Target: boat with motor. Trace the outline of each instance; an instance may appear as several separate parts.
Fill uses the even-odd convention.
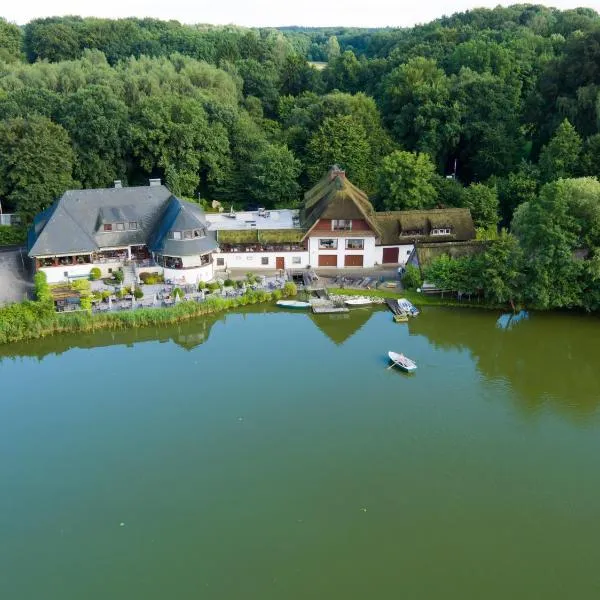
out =
[[[406,313],[410,316],[416,316],[420,314],[420,312],[408,299],[402,298],[396,301],[400,310]]]
[[[400,353],[389,351],[388,355],[393,364],[397,366],[407,372],[413,372],[417,370],[417,365],[412,360]]]
[[[307,302],[291,300],[280,300],[276,303],[280,308],[303,309],[307,309],[311,307],[311,303]]]

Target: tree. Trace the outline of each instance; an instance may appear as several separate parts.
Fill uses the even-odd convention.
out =
[[[268,208],[272,208],[279,205],[286,207],[297,204],[300,188],[297,180],[301,169],[301,164],[286,146],[268,144],[257,154],[247,168],[248,178],[247,186],[250,196],[254,202]]]
[[[382,164],[378,172],[378,183],[377,194],[379,205],[386,210],[405,210],[429,208],[434,206],[437,196],[436,190],[433,183],[435,169],[428,154],[402,151],[395,151],[383,159]]]
[[[579,167],[580,157],[582,150],[582,141],[575,129],[566,118],[557,129],[553,137],[548,144],[544,146],[540,154],[539,165],[542,178],[546,182],[562,178],[567,178],[572,177],[577,174]]]
[[[330,36],[327,42],[327,47],[326,51],[328,60],[336,59],[341,54],[340,45],[336,36],[334,35]]]
[[[594,176],[600,180],[600,133],[591,136],[585,141],[581,164],[582,162],[582,169],[585,175],[590,176]],[[598,112],[600,117],[600,94],[598,98],[599,104],[599,108]]]
[[[367,167],[371,149],[367,139],[367,135],[362,125],[351,115],[325,118],[320,127],[311,137],[308,143],[307,172],[312,182],[316,182],[333,164],[337,164],[346,169],[347,176],[356,185],[368,191],[371,187],[371,178]]]
[[[523,271],[523,254],[516,237],[504,231],[498,238],[491,243],[478,262],[485,296],[494,303],[503,304],[509,302],[514,309],[515,303],[523,297],[525,279]]]
[[[546,184],[540,191],[539,197],[518,207],[513,218],[512,228],[519,239],[526,258],[527,296],[537,305],[543,308],[554,308],[580,306],[589,306],[586,291],[592,285],[598,285],[593,275],[594,260],[580,260],[575,252],[580,251],[594,259],[600,246],[600,182],[592,178],[575,179],[563,179]]]
[[[76,158],[74,172],[75,177],[86,187],[107,187],[115,178],[122,178],[125,174],[125,157],[129,144],[128,108],[108,86],[92,85],[80,89],[66,96],[60,110],[58,120],[69,133],[72,140]]]
[[[382,85],[382,95],[381,99],[384,117],[396,139],[404,148],[428,153],[439,165],[444,165],[448,156],[458,139],[459,131],[459,113],[458,104],[452,99],[450,81],[443,70],[439,68],[434,60],[419,57],[413,58],[396,68],[387,76]]]
[[[464,206],[470,209],[476,227],[481,227],[486,228],[497,225],[498,221],[498,205],[499,207],[498,195],[496,187],[491,187],[478,183],[468,185],[464,192]]]
[[[21,47],[22,43],[22,34],[20,28],[15,24],[7,22],[4,18],[0,17],[0,59],[6,62],[19,61],[22,57]]]
[[[26,223],[30,222],[37,213],[45,209],[68,189],[73,188],[75,184],[72,178],[73,164],[73,154],[68,133],[59,125],[42,116],[33,115],[27,119],[21,118],[10,119],[0,122],[0,196],[6,199],[11,207],[20,213]]]
[[[501,178],[497,179],[497,184],[500,208],[504,223],[508,225],[512,218],[514,212],[517,207],[525,202],[529,202],[535,198],[537,194],[539,185],[539,171],[532,163],[523,162],[518,170],[510,173],[506,178]]]

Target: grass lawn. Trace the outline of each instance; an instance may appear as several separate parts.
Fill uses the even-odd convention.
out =
[[[338,288],[328,288],[328,292],[332,294],[343,295],[351,295],[390,298],[405,298],[411,302],[416,306],[441,306],[462,307],[492,309],[506,309],[507,307],[489,304],[482,301],[481,302],[464,300],[460,301],[454,298],[443,298],[439,296],[427,295],[408,290],[404,290],[399,292],[391,289],[366,290],[360,289]]]

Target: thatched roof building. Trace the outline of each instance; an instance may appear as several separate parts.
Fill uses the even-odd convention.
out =
[[[450,208],[444,209],[380,212],[375,215],[381,232],[381,245],[406,244],[418,242],[461,242],[475,239],[475,229],[470,210],[466,208]]]
[[[491,242],[482,240],[470,240],[468,241],[454,241],[439,243],[425,243],[417,242],[411,255],[407,261],[411,264],[423,268],[430,264],[433,260],[443,255],[447,255],[451,258],[461,258],[465,256],[470,256],[484,252],[489,246]]]
[[[304,200],[304,205],[301,212],[301,221],[307,236],[320,219],[339,219],[364,220],[368,226],[372,230],[379,236],[379,227],[375,211],[366,194],[347,179],[344,171],[335,164],[321,179],[318,183],[305,193]]]

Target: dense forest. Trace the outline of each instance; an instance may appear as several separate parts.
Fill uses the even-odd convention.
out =
[[[150,19],[111,20],[73,17],[39,19],[20,27],[0,20],[0,200],[5,211],[18,211],[26,222],[68,188],[110,186],[115,178],[132,185],[160,176],[175,193],[207,204],[216,199],[228,206],[290,206],[333,162],[343,166],[354,183],[366,190],[379,210],[469,206],[481,236],[494,242],[483,256],[434,265],[429,274],[453,289],[482,289],[494,301],[523,301],[544,307],[600,308],[600,114],[600,15],[589,9],[564,11],[532,5],[518,5],[507,8],[477,9],[407,29],[288,28],[264,29],[184,25]]]

